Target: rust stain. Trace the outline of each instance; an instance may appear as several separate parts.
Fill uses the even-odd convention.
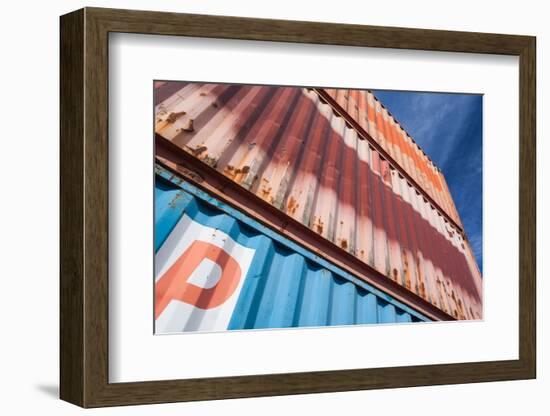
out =
[[[420,260],[420,259],[417,254],[415,257],[416,265],[417,276],[418,276],[420,283],[420,296],[424,298],[424,299],[428,299],[426,292],[424,277],[421,271]]]
[[[445,301],[443,300],[444,298],[441,280],[440,281],[439,277],[436,277],[437,293],[438,291],[439,297],[439,303],[441,304],[441,308],[442,310],[448,313],[449,311],[445,305],[446,305]]]
[[[197,183],[202,183],[205,179],[200,175],[195,172],[184,167],[180,165],[174,163],[166,159],[157,156],[157,159],[161,161],[166,165],[170,167],[175,170],[184,177],[186,177],[192,180]]]
[[[408,259],[404,250],[402,250],[403,268],[403,270],[405,278],[405,287],[410,290],[412,285],[410,272],[409,268]]]
[[[458,319],[459,319],[459,314],[456,308],[458,307],[458,303],[454,290],[451,290],[451,297],[455,305],[455,309],[453,309],[453,316]],[[447,283],[448,285],[448,282]]]
[[[207,154],[201,157],[204,163],[208,164],[209,166],[216,167],[217,161],[217,159]]]
[[[324,226],[324,225],[323,221],[319,218],[314,217],[313,222],[313,226],[315,231],[319,234],[323,234]]]
[[[463,307],[461,299],[458,299],[458,306],[460,319],[465,319],[465,316]]]
[[[292,213],[290,214],[295,214],[297,207],[298,209],[299,204],[296,199],[292,196],[289,199],[287,206],[287,212]]]
[[[199,146],[196,148],[192,150],[192,154],[196,156],[199,156],[208,150],[206,146],[202,145],[204,146]]]
[[[178,200],[182,198],[184,194],[181,192],[177,192],[176,194],[168,204],[169,207],[172,208],[176,208]]]
[[[190,118],[185,123],[181,128],[182,131],[189,132],[193,132],[194,130],[194,120]]]
[[[236,168],[232,165],[227,165],[224,169],[224,171],[223,171],[225,175],[230,177],[235,178],[239,175],[246,174],[250,172],[250,168],[249,166],[245,166],[242,168],[234,169]]]
[[[395,267],[393,270],[393,280],[397,282],[398,280],[398,271]]]
[[[224,172],[223,173],[227,176],[233,178],[235,177],[235,170],[233,166],[232,165],[228,165],[224,168]]]
[[[158,104],[156,113],[157,131],[180,147],[281,211],[365,262],[385,275],[450,314],[455,308],[457,315],[480,316],[482,308],[479,296],[480,276],[470,266],[471,248],[464,242],[450,239],[462,234],[459,228],[435,225],[441,212],[430,208],[419,196],[423,188],[452,218],[452,200],[442,174],[423,153],[386,109],[381,107],[371,92],[357,90],[349,94],[341,90],[298,89],[290,87],[280,87],[191,83],[178,97],[168,97]],[[379,140],[394,160],[390,162],[377,151],[372,140]],[[350,125],[348,116],[355,119],[371,136],[360,135],[354,123]],[[379,192],[383,192],[388,209],[376,205]],[[397,243],[389,251],[383,243],[386,239]],[[409,183],[402,173],[417,179],[417,183]],[[337,94],[343,110],[330,97]],[[211,92],[201,94],[195,92],[201,87]],[[397,221],[400,225],[398,231],[391,227]],[[457,296],[463,301],[455,306]],[[455,300],[450,296],[454,288]]]
[[[248,166],[244,166],[241,168],[234,169],[234,172],[233,177],[235,182],[243,184],[247,179],[248,178],[249,183],[251,179],[247,177],[247,175],[250,171],[250,167]],[[256,175],[252,180],[252,181],[256,179]]]
[[[166,120],[169,123],[173,123],[179,118],[185,115],[186,113],[185,111],[182,111],[178,112],[173,112],[169,114]]]
[[[419,293],[421,297],[424,297],[422,298],[426,299],[426,291],[424,283],[425,282],[421,282],[420,285],[420,293]]]

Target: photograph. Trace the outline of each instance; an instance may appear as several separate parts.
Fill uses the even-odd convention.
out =
[[[158,80],[154,82],[154,303],[155,334],[222,331],[478,320],[483,320],[482,237],[482,94],[478,94],[215,83]]]

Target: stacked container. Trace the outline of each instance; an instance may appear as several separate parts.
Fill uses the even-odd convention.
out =
[[[155,130],[158,140],[164,140],[195,158],[246,190],[251,197],[276,208],[282,218],[301,223],[311,233],[315,233],[406,290],[411,299],[420,298],[454,319],[480,319],[482,315],[482,283],[480,273],[464,233],[461,222],[442,173],[370,91],[264,86],[167,82],[156,85]],[[299,272],[294,283],[308,285],[310,272]],[[368,284],[368,277],[359,273],[353,278]],[[171,160],[158,159],[168,167]],[[308,270],[309,264],[299,270]]]

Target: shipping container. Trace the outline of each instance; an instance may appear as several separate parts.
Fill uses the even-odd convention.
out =
[[[343,325],[420,322],[430,320],[418,312],[293,242],[163,168],[156,165],[155,194],[155,333],[273,328],[338,326]]]
[[[481,277],[442,173],[371,92],[357,90],[168,82],[156,85],[155,130],[157,137],[180,149],[277,209],[283,216],[296,221],[408,291],[411,299],[418,297],[455,319],[480,319],[482,315],[482,284]],[[171,158],[158,158],[169,165]]]
[[[415,141],[410,137],[399,123],[377,98],[370,91],[364,90],[334,89],[317,89],[323,99],[330,101],[333,106],[343,114],[347,114],[357,122],[359,128],[375,140],[404,171],[429,195],[454,222],[460,224],[460,219],[454,205],[449,203],[448,190],[442,186],[441,180],[443,175]]]

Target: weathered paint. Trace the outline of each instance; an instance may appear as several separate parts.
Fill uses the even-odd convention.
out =
[[[352,117],[367,134],[371,137],[391,156],[393,160],[407,172],[411,177],[456,223],[460,224],[460,219],[454,205],[445,197],[449,190],[444,188],[441,182],[442,174],[412,138],[406,132],[399,123],[369,90],[321,89],[329,97],[333,99],[333,103]]]
[[[156,105],[156,133],[197,158],[329,241],[456,319],[479,319],[482,315],[482,291],[481,276],[463,234],[458,216],[443,176],[424,153],[375,97],[367,91],[188,83],[167,83],[157,89],[158,97],[167,97]]]
[[[155,303],[156,333],[243,329],[302,327],[428,321],[426,317],[298,245],[158,166],[155,184],[155,268],[156,272]]]

